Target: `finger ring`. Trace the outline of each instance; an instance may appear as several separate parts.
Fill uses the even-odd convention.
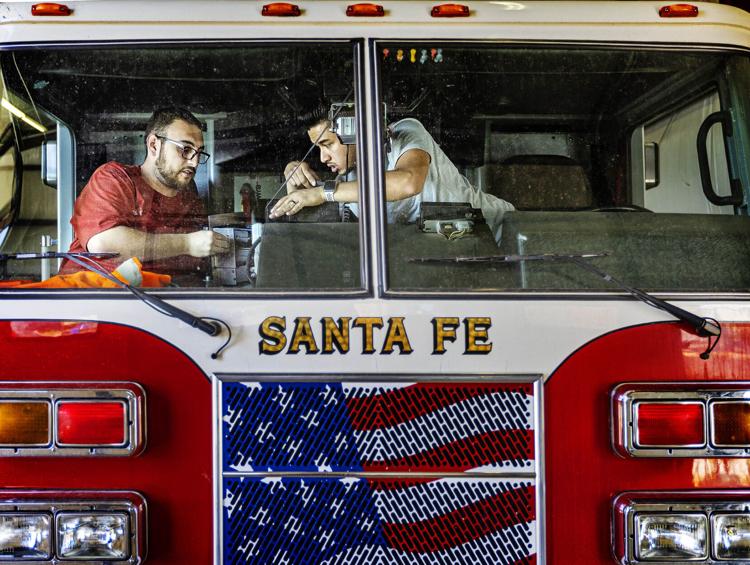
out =
[[[289,203],[293,206],[294,206],[298,203],[294,200],[290,200]]]

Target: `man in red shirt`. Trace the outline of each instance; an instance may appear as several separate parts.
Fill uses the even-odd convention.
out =
[[[176,275],[196,274],[202,258],[229,251],[229,241],[222,235],[202,229],[207,217],[193,180],[198,165],[206,162],[210,156],[203,151],[202,123],[184,108],[170,107],[155,111],[145,129],[146,158],[140,166],[122,164],[112,161],[101,166],[95,171],[76,202],[72,220],[75,236],[70,248],[70,252],[118,252],[120,257],[99,262],[108,271],[114,270],[120,263],[134,256],[140,259],[145,270]],[[82,270],[76,264],[64,261],[61,274]]]

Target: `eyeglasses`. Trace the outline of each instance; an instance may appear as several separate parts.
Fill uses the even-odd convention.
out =
[[[210,154],[199,150],[195,148],[161,135],[154,135],[158,138],[174,145],[180,148],[178,152],[182,158],[188,161],[193,160],[197,154],[198,156],[198,164],[205,164],[210,158]]]

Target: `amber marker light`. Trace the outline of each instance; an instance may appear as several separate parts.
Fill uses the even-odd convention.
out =
[[[716,401],[711,404],[711,413],[712,443],[718,446],[750,446],[750,402],[744,401]]]
[[[85,402],[74,401],[70,402],[57,402],[57,433],[56,442],[61,445],[110,446],[122,445],[127,441],[126,428],[126,411],[125,404],[121,402]]]
[[[382,17],[386,14],[383,6],[370,3],[360,3],[349,5],[346,10],[346,15],[350,17]]]
[[[43,401],[0,401],[0,445],[20,446],[45,445],[50,444],[50,403]]]
[[[431,17],[445,17],[449,18],[454,17],[469,17],[470,13],[468,5],[452,4],[441,4],[433,7],[431,11]]]
[[[699,12],[698,7],[690,4],[674,4],[670,5],[664,6],[659,9],[659,16],[665,18],[688,17],[697,17]]]
[[[642,446],[699,446],[705,444],[704,405],[700,403],[680,402],[643,402],[636,405],[636,423],[635,423],[637,443]]]
[[[289,3],[271,3],[263,6],[262,11],[262,16],[277,17],[293,17],[300,16],[301,12],[299,6]]]
[[[69,16],[74,11],[64,4],[54,3],[39,3],[32,5],[31,10],[32,16]]]

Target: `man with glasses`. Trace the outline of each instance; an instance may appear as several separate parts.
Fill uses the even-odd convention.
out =
[[[145,129],[146,158],[140,166],[123,164],[112,161],[101,166],[95,171],[76,202],[71,222],[76,234],[69,251],[118,252],[121,256],[101,263],[106,270],[114,270],[118,264],[134,256],[140,259],[145,270],[178,275],[199,273],[202,258],[228,251],[230,244],[224,236],[201,228],[206,224],[206,212],[195,187],[194,178],[198,166],[207,162],[210,155],[203,151],[202,123],[185,108],[171,107],[155,110]],[[79,270],[75,264],[64,262],[61,273]]]

